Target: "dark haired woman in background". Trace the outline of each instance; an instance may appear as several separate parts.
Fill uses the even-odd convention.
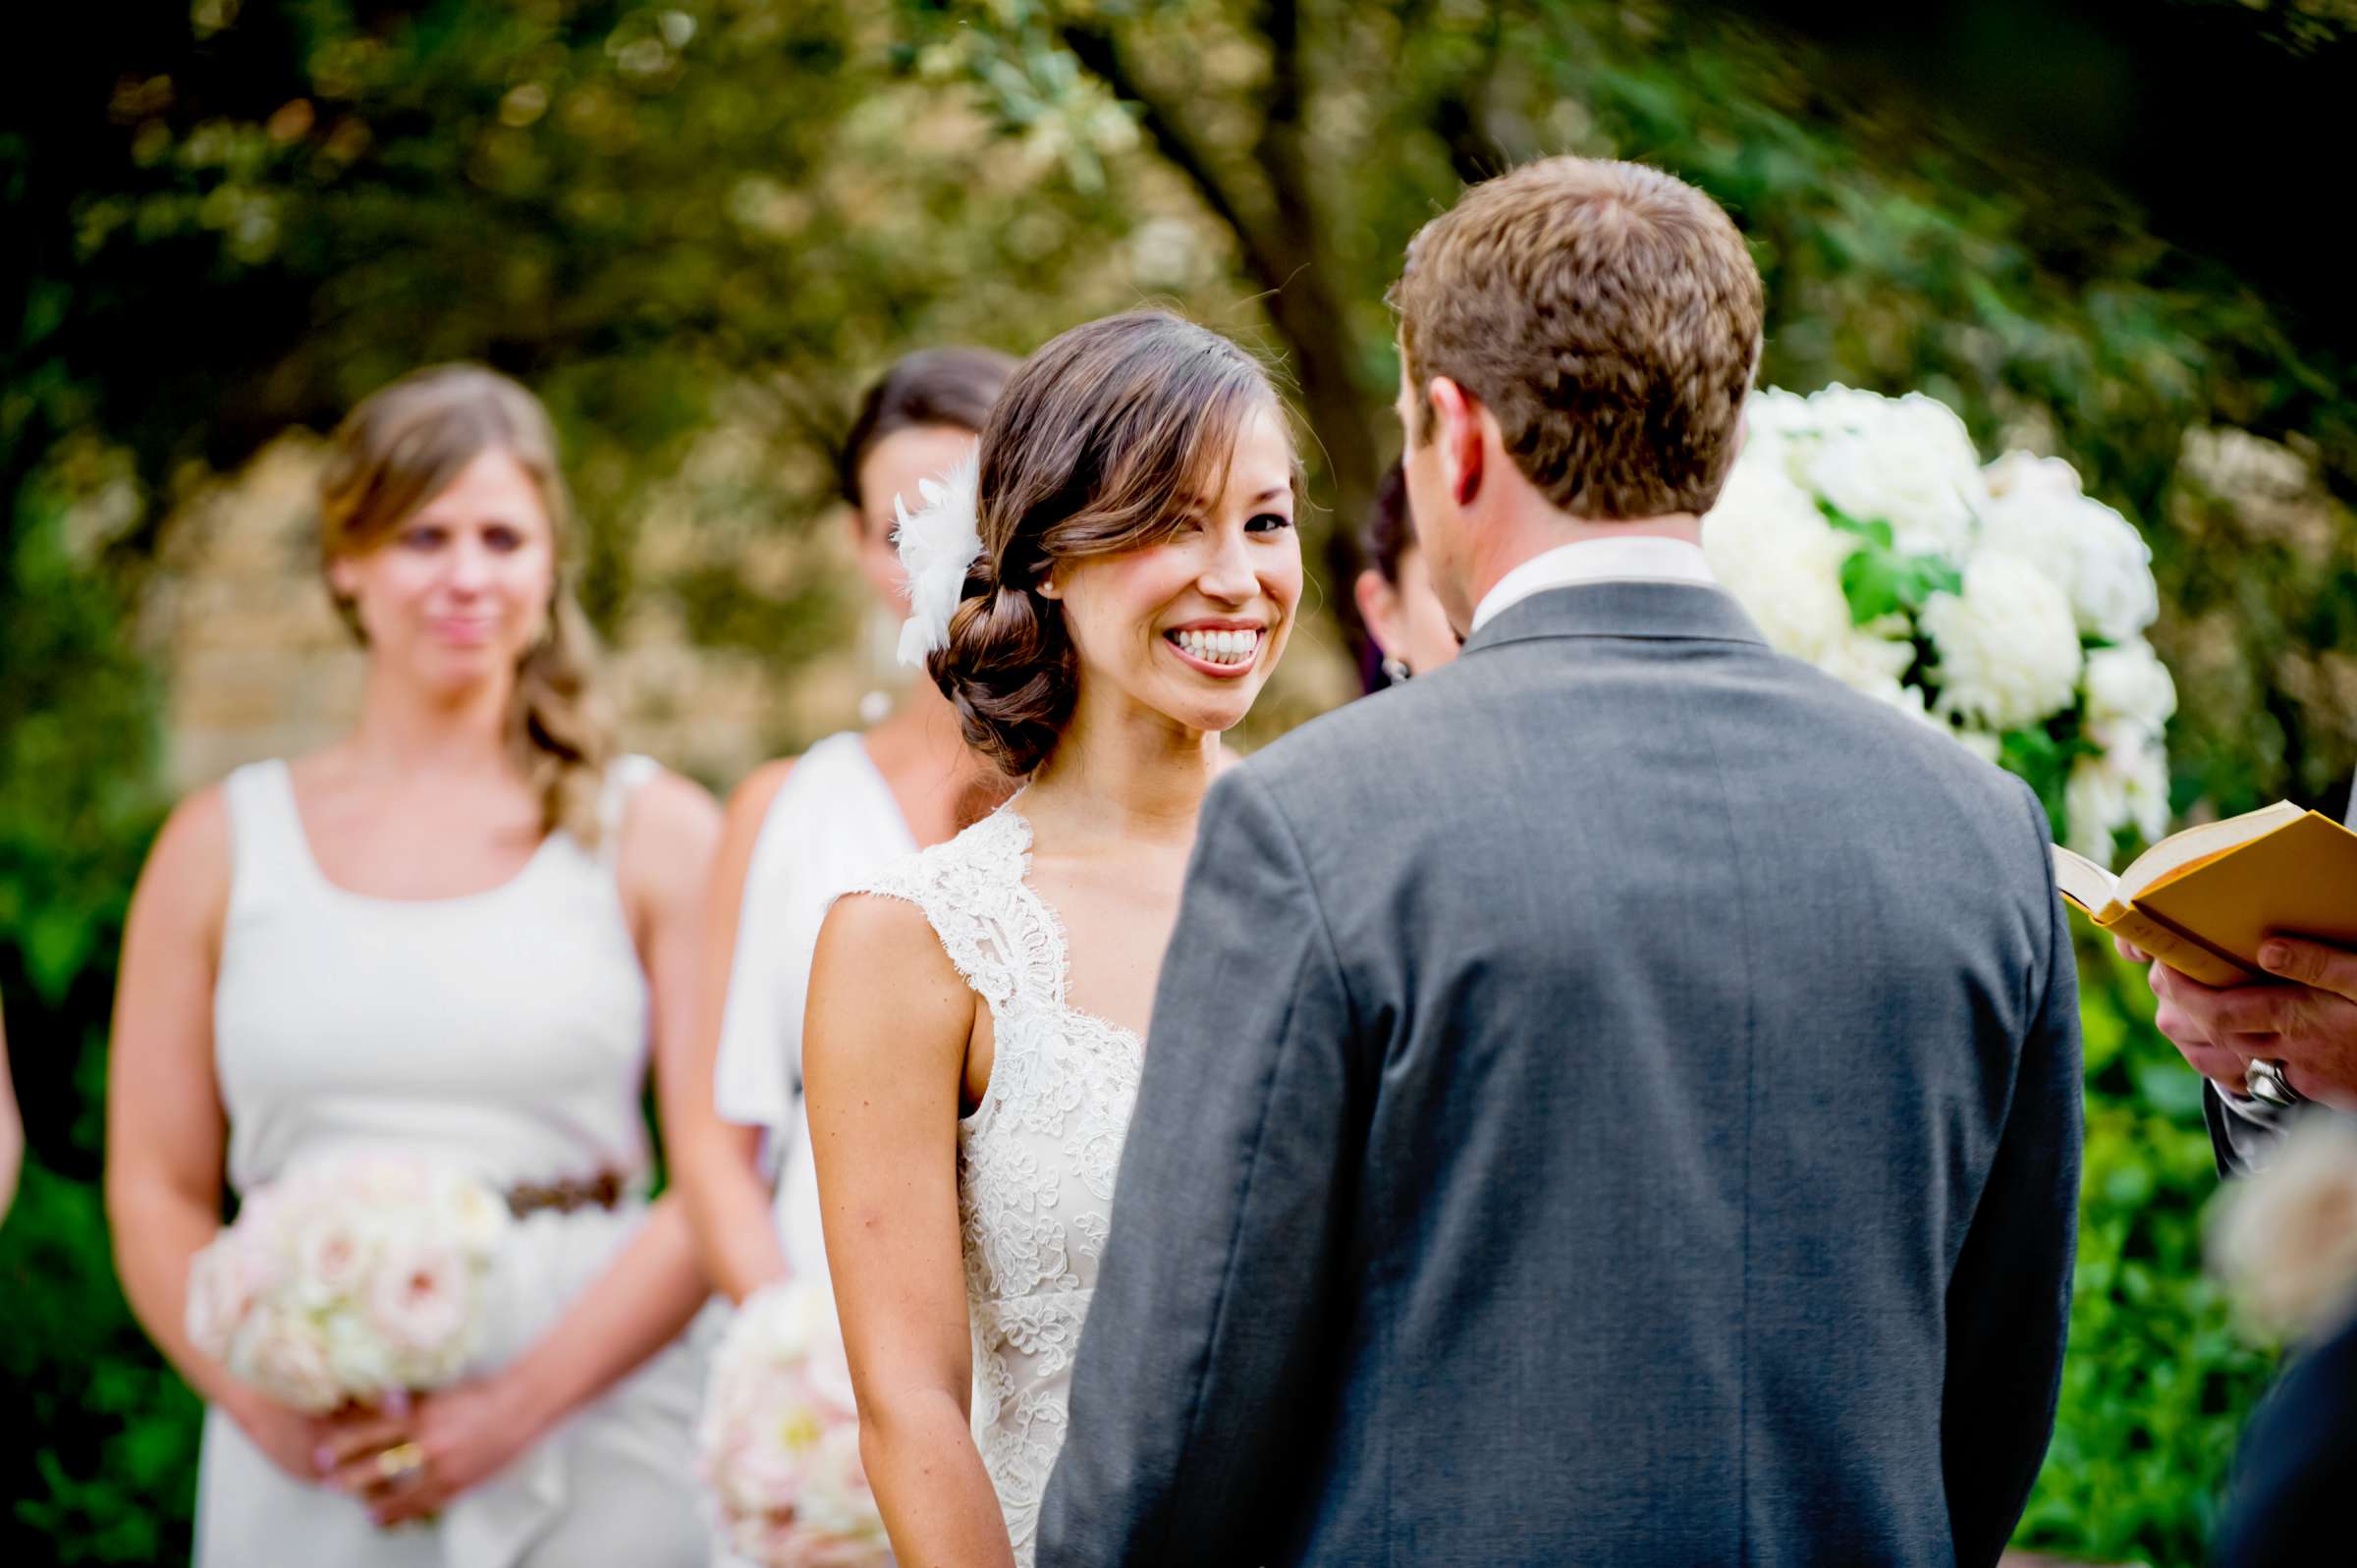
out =
[[[650,1055],[671,1053],[688,1021],[697,907],[718,815],[701,789],[613,746],[591,689],[587,626],[561,570],[571,516],[550,421],[530,392],[495,372],[460,364],[416,372],[366,399],[340,427],[321,484],[322,556],[331,592],[369,654],[363,708],[353,733],[317,754],[250,765],[181,803],[154,846],[128,916],[109,1074],[106,1190],[120,1274],[142,1326],[208,1404],[200,1467],[195,1560],[200,1568],[297,1561],[328,1568],[693,1568],[709,1550],[689,1463],[696,1376],[679,1334],[708,1294],[679,1206],[643,1202],[650,1162],[641,1106]],[[482,1373],[445,1389],[317,1418],[279,1403],[195,1350],[184,1324],[191,1260],[219,1227],[224,1184],[245,1195],[308,1162],[371,1152],[426,1156],[504,1188],[518,1217],[497,1266]]]
[[[665,1140],[674,1178],[685,1194],[707,1271],[733,1301],[793,1273],[824,1278],[826,1264],[800,1087],[800,1045],[810,955],[828,901],[921,845],[939,842],[1003,799],[1008,785],[965,746],[955,711],[931,682],[918,681],[898,710],[864,733],[842,731],[751,775],[733,796],[708,893],[697,1026],[682,1076],[688,1090],[669,1101]],[[979,349],[950,348],[905,355],[868,389],[839,457],[839,481],[855,555],[871,592],[898,615],[907,614],[906,584],[894,547],[895,499],[920,507],[919,485],[971,457],[980,430],[1015,360]],[[761,1170],[765,1162],[777,1173],[775,1202]]]
[[[1381,682],[1366,673],[1369,691],[1403,680],[1454,659],[1459,644],[1430,584],[1415,538],[1400,462],[1395,460],[1378,484],[1374,508],[1362,539],[1365,567],[1353,586],[1360,619],[1380,660]]]
[[[933,678],[956,706],[969,740],[1028,785],[1011,803],[947,843],[904,860],[827,915],[813,962],[806,1053],[826,1237],[861,1413],[861,1453],[902,1563],[1029,1564],[1042,1492],[1061,1445],[1071,1364],[1108,1231],[1115,1174],[1138,1082],[1155,976],[1173,925],[1201,802],[1222,758],[1220,735],[1242,720],[1288,639],[1301,588],[1294,454],[1279,400],[1256,362],[1222,337],[1166,314],[1139,311],[1068,331],[1023,362],[982,432],[978,480],[910,525],[928,558],[914,603],[955,609],[917,622]]]

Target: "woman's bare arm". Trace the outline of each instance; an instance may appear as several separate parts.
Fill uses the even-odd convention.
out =
[[[118,1272],[133,1310],[157,1347],[202,1397],[226,1405],[242,1391],[224,1368],[196,1350],[185,1331],[186,1298],[191,1260],[219,1230],[228,1130],[213,1068],[213,990],[230,879],[230,834],[225,801],[217,786],[194,795],[174,811],[150,852],[130,906],[117,989],[108,1075],[105,1196]]]
[[[1005,1568],[1014,1561],[1006,1524],[969,1431],[971,1358],[957,1189],[957,1130],[979,1003],[944,953],[920,909],[877,896],[851,896],[831,910],[818,940],[804,1037],[804,1072],[828,1254],[859,1405],[862,1456],[900,1562],[907,1568]]]
[[[705,1271],[716,1286],[738,1302],[789,1272],[773,1215],[771,1196],[757,1169],[760,1130],[725,1120],[715,1107],[715,1074],[749,865],[769,810],[795,764],[791,759],[761,768],[740,785],[730,800],[703,903],[703,932],[696,977],[694,1017],[677,1052],[666,1054],[660,1089],[661,1115],[672,1180],[681,1196]]]

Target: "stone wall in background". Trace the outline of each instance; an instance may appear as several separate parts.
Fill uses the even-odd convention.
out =
[[[266,448],[238,476],[211,486],[167,520],[142,618],[143,629],[165,675],[168,689],[166,757],[176,794],[211,783],[245,762],[311,750],[347,729],[359,699],[364,660],[333,609],[319,573],[312,484],[320,450],[316,442],[291,437]]]
[[[208,489],[168,521],[141,626],[167,676],[167,760],[176,793],[213,782],[244,762],[314,750],[346,732],[357,713],[365,660],[334,610],[318,568],[314,480],[322,444],[307,435],[289,435],[265,449],[239,474]],[[657,588],[634,594],[599,671],[624,743],[724,790],[764,759],[854,721],[863,696],[890,668],[857,646],[784,672],[752,652],[696,647],[674,602]],[[828,572],[847,595],[857,590],[834,529],[811,529],[766,569]],[[650,524],[632,545],[638,556],[662,552],[665,530]]]

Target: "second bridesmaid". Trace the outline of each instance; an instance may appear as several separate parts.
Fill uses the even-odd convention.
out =
[[[198,1480],[196,1568],[696,1568],[709,1551],[689,1458],[698,1370],[683,1331],[708,1296],[678,1203],[646,1200],[652,1162],[641,1105],[651,1062],[666,1091],[691,1013],[697,904],[718,823],[707,794],[644,757],[618,756],[595,700],[586,625],[562,568],[572,516],[546,410],[523,387],[489,370],[458,364],[419,371],[370,396],[340,428],[320,489],[326,576],[368,656],[357,727],[322,752],[246,766],[175,810],[142,874],[128,922],[110,1066],[107,1195],[119,1269],[133,1308],[159,1347],[208,1403]],[[316,1162],[386,1154],[433,1161],[502,1189],[515,1216],[493,1276],[483,1365],[467,1381],[320,1417],[279,1402],[200,1351],[187,1329],[191,1261],[218,1231],[225,1186],[246,1197]]]
[[[800,1086],[800,1037],[810,959],[821,920],[831,899],[917,848],[945,840],[1000,803],[1009,785],[965,747],[952,707],[930,681],[918,680],[896,712],[866,732],[837,732],[801,755],[765,765],[740,784],[730,803],[707,904],[699,1016],[683,1078],[711,1085],[711,1095],[668,1100],[665,1132],[674,1177],[685,1195],[708,1275],[736,1302],[789,1275],[825,1282],[827,1267]],[[921,504],[917,486],[966,459],[1014,362],[1003,353],[950,347],[905,355],[867,390],[839,458],[840,481],[862,575],[897,621],[907,614],[906,589],[894,544],[896,495],[913,510]],[[776,1172],[774,1201],[764,1170]]]

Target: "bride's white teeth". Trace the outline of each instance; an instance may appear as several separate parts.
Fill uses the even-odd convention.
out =
[[[1228,630],[1183,629],[1171,633],[1172,640],[1192,657],[1211,663],[1226,665],[1247,663],[1256,653],[1261,632],[1255,628]]]

